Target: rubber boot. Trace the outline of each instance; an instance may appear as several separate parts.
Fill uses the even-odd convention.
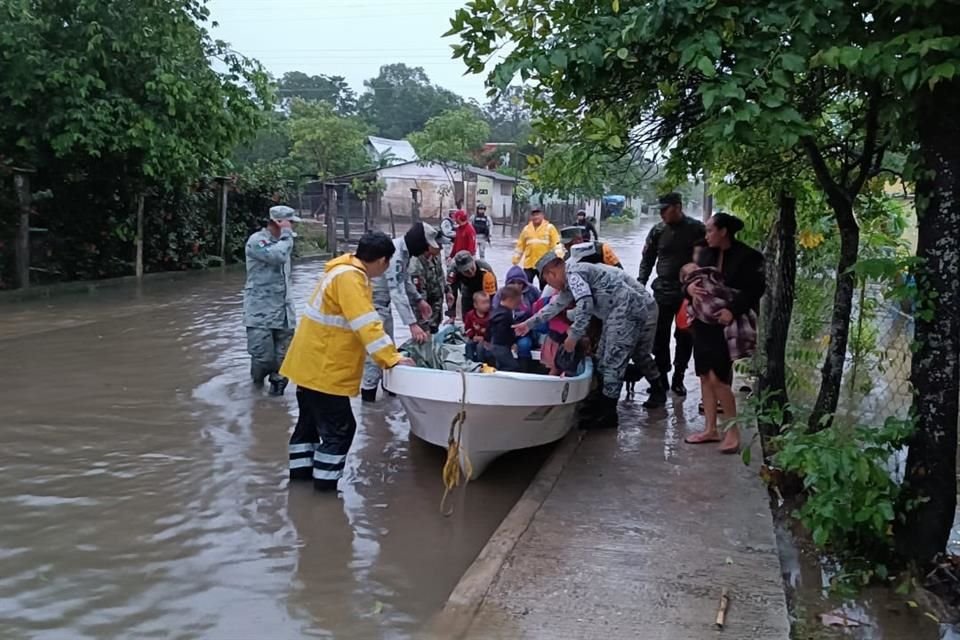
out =
[[[667,388],[665,378],[661,378],[656,383],[652,384],[650,394],[647,400],[642,405],[643,408],[648,409],[653,409],[665,407],[667,401],[666,392]]]
[[[687,396],[687,390],[684,383],[683,374],[674,374],[671,389],[674,394],[678,396],[685,397]]]
[[[276,379],[271,379],[270,384],[269,396],[280,396],[284,395],[285,390],[289,381],[285,378],[278,378]]]
[[[618,410],[618,400],[613,398],[609,398],[605,396],[601,396],[596,405],[596,411],[587,422],[581,423],[581,429],[588,430],[611,429],[615,429],[619,427]]]
[[[361,398],[362,402],[367,403],[372,403],[376,402],[377,392],[377,388],[375,387],[371,389],[361,389]]]
[[[264,386],[264,379],[268,376],[269,372],[266,370],[255,364],[251,364],[250,374],[254,386],[258,388]]]

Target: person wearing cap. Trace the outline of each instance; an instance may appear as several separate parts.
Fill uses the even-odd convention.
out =
[[[289,206],[274,206],[269,211],[267,226],[251,235],[245,244],[246,274],[243,303],[243,319],[247,337],[247,349],[251,359],[250,375],[255,385],[262,386],[266,377],[270,380],[270,395],[282,395],[288,382],[278,371],[293,337],[296,324],[296,315],[290,279],[294,236],[291,223],[301,221]]]
[[[453,221],[455,226],[455,235],[449,256],[451,259],[458,253],[462,251],[466,251],[472,255],[476,255],[477,251],[477,239],[475,230],[468,219],[467,213],[463,210],[459,210],[454,213]]]
[[[457,299],[460,299],[462,317],[466,317],[467,313],[473,309],[473,294],[479,291],[483,291],[493,298],[497,292],[497,278],[492,268],[486,261],[478,259],[468,252],[464,250],[454,255],[452,268],[449,272],[447,281],[451,296],[448,306],[448,322],[452,322],[456,316]]]
[[[547,322],[564,311],[573,303],[574,309],[568,315],[571,321],[562,349],[573,354],[579,342],[586,335],[591,319],[595,318],[603,324],[596,355],[597,370],[602,381],[601,392],[591,398],[586,408],[585,428],[616,427],[618,423],[617,407],[627,366],[631,358],[646,378],[652,382],[657,378],[658,372],[650,355],[657,317],[657,305],[652,295],[633,278],[621,270],[604,265],[566,262],[553,254],[546,254],[537,265],[542,277],[558,294],[545,306],[528,320],[515,326],[517,335],[525,335],[538,325]]]
[[[585,229],[587,233],[583,241],[599,241],[599,236],[597,230],[592,218],[588,218],[585,210],[581,209],[576,213],[577,220],[576,225]]]
[[[412,281],[409,270],[410,258],[428,254],[437,255],[441,251],[437,229],[428,224],[418,222],[413,224],[404,236],[393,240],[396,249],[384,274],[372,279],[373,301],[387,334],[393,339],[393,317],[392,308],[396,310],[402,322],[409,327],[411,338],[418,343],[424,343],[429,336],[419,324],[420,320],[429,319],[433,309]],[[365,364],[361,390],[361,400],[374,403],[382,376],[382,368],[369,356]]]
[[[532,284],[534,277],[541,278],[536,268],[540,259],[551,250],[561,256],[563,251],[559,232],[553,224],[545,220],[543,212],[539,207],[535,207],[531,210],[529,222],[519,234],[513,259],[513,264],[521,266],[526,272]],[[539,284],[542,289],[543,283],[540,279]]]
[[[485,246],[490,244],[490,220],[487,216],[485,203],[478,203],[475,215],[471,221],[477,237],[477,254],[481,259],[485,258]]]
[[[589,234],[586,228],[579,226],[563,228],[560,233],[569,260],[576,262],[584,262],[592,264],[604,264],[622,269],[622,265],[618,257],[609,244],[596,241],[588,241]]]
[[[327,262],[322,276],[309,298],[302,318],[280,371],[296,384],[299,415],[288,445],[289,476],[291,481],[312,481],[316,490],[330,492],[337,489],[357,427],[350,400],[360,389],[365,357],[370,357],[381,368],[415,364],[412,360],[403,357],[385,331],[381,317],[374,308],[370,281],[387,271],[396,252],[395,242],[383,232],[376,231],[361,235],[355,253],[341,255]]]
[[[684,214],[681,194],[669,193],[659,197],[661,222],[650,230],[644,246],[638,280],[645,286],[655,266],[657,275],[652,287],[660,312],[654,344],[654,354],[658,369],[661,374],[658,385],[652,387],[650,392],[658,395],[670,387],[677,396],[685,396],[687,392],[684,383],[684,378],[689,362],[691,336],[685,331],[674,332],[678,351],[671,385],[668,376],[671,368],[670,347],[670,332],[684,297],[680,281],[680,268],[692,260],[695,245],[705,237],[705,227],[703,223]]]

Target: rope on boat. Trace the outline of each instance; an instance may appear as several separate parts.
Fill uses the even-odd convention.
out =
[[[463,459],[463,470],[460,461],[463,429],[466,419],[466,372],[460,371],[462,386],[462,391],[459,410],[451,422],[448,438],[447,456],[443,467],[442,476],[445,489],[440,506],[441,514],[445,517],[451,516],[454,511],[452,507],[448,510],[446,504],[448,496],[459,486],[462,472],[464,476],[464,487],[472,475],[472,465],[466,451],[462,451]]]

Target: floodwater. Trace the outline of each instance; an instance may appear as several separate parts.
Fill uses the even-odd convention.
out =
[[[527,485],[549,451],[544,448],[504,456],[456,497],[453,517],[440,516],[442,450],[411,438],[400,403],[388,397],[373,407],[354,405],[360,424],[339,497],[314,494],[311,486],[287,486],[286,441],[297,414],[293,388],[280,400],[250,386],[241,315],[242,270],[187,275],[175,281],[108,289],[92,294],[0,306],[0,407],[0,638],[409,638],[441,607],[452,588]],[[624,261],[634,271],[648,220],[614,242]],[[319,261],[295,265],[296,299],[303,300],[323,270]],[[497,227],[489,257],[502,281],[513,245]]]

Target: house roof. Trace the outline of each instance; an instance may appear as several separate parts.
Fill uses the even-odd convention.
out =
[[[472,166],[467,168],[468,172],[472,173],[493,179],[493,180],[509,182],[517,182],[517,178],[486,169]]]
[[[329,184],[347,182],[354,178],[368,176],[376,175],[382,170],[395,168],[412,164],[422,164],[417,160],[398,162],[387,167],[378,168],[374,167],[365,170],[349,173],[329,178],[324,182],[331,183]],[[502,181],[514,183],[518,182],[517,178],[479,167],[469,166],[465,168],[468,174],[481,175],[497,181]],[[425,162],[424,165],[442,165],[442,163]]]
[[[389,153],[394,158],[394,164],[400,164],[419,160],[418,157],[412,145],[406,140],[395,140],[373,136],[368,136],[368,141],[377,155],[381,157]]]

